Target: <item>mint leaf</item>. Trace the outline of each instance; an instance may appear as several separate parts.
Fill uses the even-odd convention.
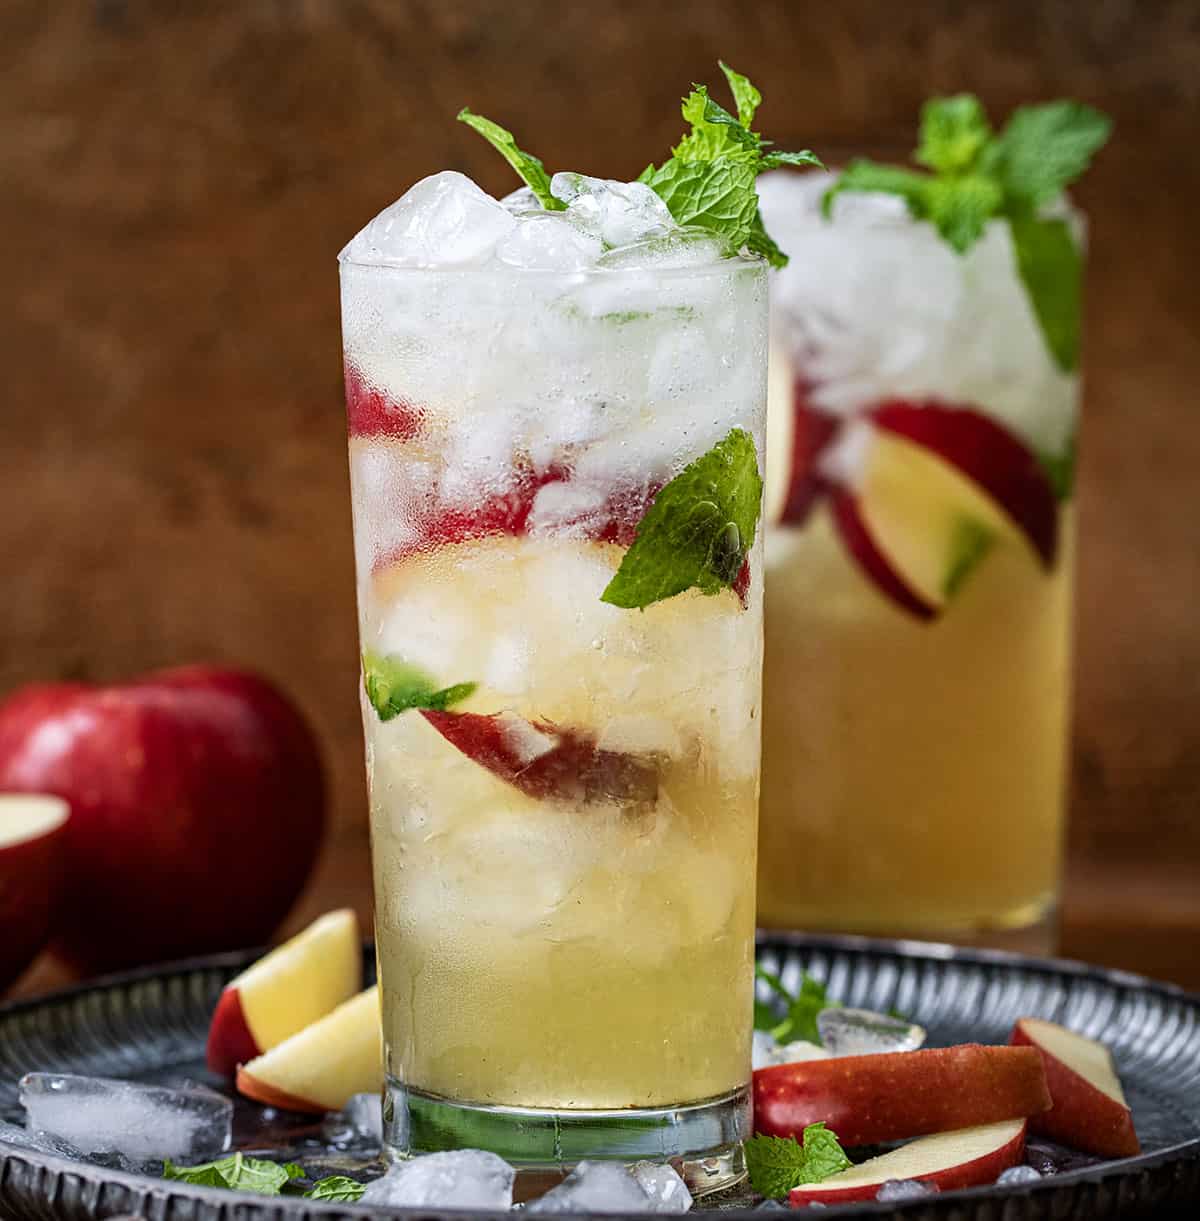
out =
[[[349,1177],[338,1175],[318,1180],[311,1189],[304,1193],[304,1198],[332,1202],[357,1202],[365,1191],[365,1185]]]
[[[394,655],[381,656],[365,650],[362,656],[364,687],[369,701],[381,720],[385,722],[405,711],[413,709],[443,710],[467,698],[476,690],[477,684],[469,682],[438,689],[434,683],[423,671]]]
[[[246,1191],[269,1196],[279,1195],[286,1184],[295,1179],[304,1177],[304,1169],[293,1163],[278,1164],[267,1160],[247,1157],[239,1152],[222,1159],[189,1167],[175,1165],[169,1160],[164,1162],[163,1178],[195,1185],[225,1188]]]
[[[942,584],[942,594],[947,601],[951,599],[961,590],[967,579],[996,543],[996,536],[988,527],[971,518],[964,517],[956,521],[952,534],[949,560]]]
[[[723,156],[711,161],[671,159],[642,179],[663,199],[676,221],[681,225],[701,228],[725,239],[732,250],[737,250],[746,243],[753,229],[758,207],[755,179],[758,172],[753,162]]]
[[[1077,455],[1075,441],[1072,437],[1061,454],[1038,452],[1036,456],[1047,476],[1057,499],[1061,502],[1069,500],[1073,489]]]
[[[925,213],[944,239],[959,254],[965,253],[983,234],[988,220],[998,212],[1002,202],[1002,192],[994,181],[980,174],[954,178],[934,178],[927,180],[924,201]]]
[[[746,247],[753,253],[765,258],[772,267],[781,268],[787,265],[787,257],[766,231],[761,216],[756,210],[755,216],[748,236],[745,243]]]
[[[552,194],[550,188],[550,179],[540,159],[521,150],[516,144],[512,133],[494,122],[472,112],[464,107],[457,116],[458,120],[465,123],[491,143],[536,195],[543,208],[549,210],[565,210],[567,205]]]
[[[748,129],[762,100],[761,92],[742,74],[737,72],[722,61],[718,61],[721,69],[725,76],[735,101],[739,122]]]
[[[601,596],[604,602],[627,609],[641,609],[695,587],[709,596],[733,586],[754,540],[761,508],[762,484],[754,441],[750,434],[736,427],[720,442],[688,466],[661,489],[638,525],[634,542],[623,556],[621,565]]]
[[[676,158],[687,160],[710,160],[717,156],[732,152],[755,156],[761,142],[759,137],[710,97],[705,86],[697,84],[683,101],[681,114],[693,127],[692,133],[682,139],[673,151]]]
[[[824,168],[821,160],[812,152],[808,150],[800,151],[773,151],[765,153],[760,157],[759,166],[760,170],[770,170],[786,165]]]
[[[863,159],[856,159],[849,164],[822,197],[822,213],[828,219],[832,214],[832,204],[837,195],[846,192],[868,192],[893,194],[905,200],[913,217],[923,220],[927,215],[927,195],[930,179],[927,175],[898,167],[882,165]]]
[[[1111,120],[1097,110],[1078,102],[1065,100],[1045,104],[1021,107],[1014,112],[989,155],[989,169],[1003,185],[1005,193],[1022,201],[1032,210],[1054,198],[1086,170],[1092,157],[1106,142],[1111,132]]]
[[[822,1123],[814,1123],[803,1130],[803,1145],[794,1139],[759,1135],[744,1142],[745,1159],[752,1189],[766,1198],[783,1199],[794,1187],[804,1184],[821,1182],[832,1175],[850,1167],[851,1162],[842,1149],[835,1134]]]
[[[800,989],[793,995],[780,978],[761,967],[756,967],[756,978],[766,983],[773,993],[785,1003],[785,1013],[781,1020],[775,1007],[759,1002],[755,1008],[755,1028],[769,1031],[780,1044],[802,1039],[820,1045],[821,1040],[816,1021],[817,1016],[823,1009],[840,1006],[840,1002],[829,999],[826,987],[806,972],[802,973]]]
[[[1059,219],[1043,220],[1031,217],[1012,217],[1010,224],[1017,269],[1028,295],[1033,310],[1055,363],[1066,374],[1075,369],[1079,358],[1082,285],[1082,259],[1066,221]]]
[[[914,156],[915,161],[939,173],[958,173],[970,168],[992,136],[990,124],[979,100],[969,93],[950,97],[929,99],[922,108],[919,146]]]

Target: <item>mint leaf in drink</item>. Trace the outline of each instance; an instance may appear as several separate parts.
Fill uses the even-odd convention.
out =
[[[735,102],[739,122],[748,129],[762,100],[762,95],[746,76],[733,69],[722,61],[718,61],[720,67],[725,76]]]
[[[754,441],[750,434],[736,427],[720,442],[688,466],[661,489],[637,526],[635,539],[601,597],[604,602],[626,609],[641,609],[695,587],[708,596],[733,587],[754,540],[761,508],[762,484]]]
[[[928,100],[922,112],[920,145],[913,158],[933,173],[880,165],[861,159],[850,164],[823,198],[823,212],[829,218],[834,197],[846,191],[882,192],[902,197],[914,219],[931,222],[955,252],[964,253],[978,241],[992,218],[1006,218],[1011,228],[1016,266],[1053,360],[1066,373],[1077,367],[1079,349],[1081,257],[1066,222],[1038,214],[1086,169],[1111,132],[1111,120],[1091,107],[1069,100],[1017,108],[1002,132],[994,135],[981,104],[970,94]]]
[[[522,179],[533,191],[544,209],[551,210],[565,210],[567,205],[551,193],[550,179],[541,160],[519,148],[511,132],[492,121],[463,107],[457,116],[458,120],[465,123],[485,138],[496,148]]]
[[[365,1185],[347,1176],[336,1175],[327,1177],[316,1182],[310,1190],[304,1193],[304,1198],[329,1202],[357,1202],[361,1197],[365,1189]]]
[[[1030,217],[1013,217],[1010,222],[1017,269],[1049,349],[1056,363],[1063,372],[1070,372],[1078,364],[1082,289],[1082,257],[1065,220]]]
[[[835,1134],[822,1123],[815,1123],[804,1128],[802,1144],[791,1137],[755,1136],[744,1142],[745,1160],[752,1188],[762,1196],[775,1199],[786,1198],[791,1189],[802,1184],[817,1183],[849,1167],[851,1162],[842,1149]]]
[[[992,131],[984,109],[977,98],[968,93],[950,97],[929,99],[922,108],[920,131],[920,144],[913,159],[939,174],[963,173],[973,167],[979,154],[992,137]]]
[[[783,1016],[779,1015],[779,1007],[761,1003],[755,1005],[755,1028],[768,1031],[780,1043],[802,1040],[820,1045],[821,1040],[816,1020],[818,1014],[824,1009],[840,1006],[840,1002],[830,999],[825,986],[806,972],[802,972],[800,988],[794,995],[778,976],[760,967],[756,967],[756,978],[766,983],[774,995],[783,1002]]]
[[[364,687],[369,701],[381,720],[386,722],[403,712],[414,709],[425,709],[442,711],[467,698],[475,691],[477,684],[472,682],[461,683],[440,689],[423,671],[393,655],[382,656],[365,650],[362,656]]]
[[[1106,142],[1111,132],[1111,120],[1100,112],[1079,102],[1064,100],[1018,108],[989,152],[989,170],[1002,184],[1009,199],[1025,201],[1031,210],[1053,199],[1087,170],[1093,156]]]
[[[949,562],[942,583],[942,594],[948,602],[960,591],[969,577],[996,543],[996,535],[987,526],[971,518],[963,517],[956,522],[953,529]]]
[[[262,1195],[277,1196],[290,1181],[304,1177],[304,1170],[294,1163],[280,1164],[235,1153],[225,1158],[193,1166],[177,1166],[167,1159],[164,1164],[163,1178],[195,1185],[225,1188],[251,1192]]]
[[[785,266],[787,258],[766,233],[759,213],[755,180],[760,172],[785,164],[821,166],[818,158],[809,151],[791,152],[777,151],[750,127],[762,96],[746,76],[721,63],[735,103],[737,117],[711,98],[706,87],[698,84],[683,100],[681,112],[691,128],[673,149],[671,158],[660,166],[650,165],[638,179],[659,193],[678,224],[701,228],[722,239],[732,253],[745,248],[768,259],[773,266]]]
[[[1061,453],[1053,454],[1046,452],[1038,452],[1037,457],[1051,484],[1059,502],[1069,500],[1073,489],[1076,461],[1076,446],[1073,437]]]

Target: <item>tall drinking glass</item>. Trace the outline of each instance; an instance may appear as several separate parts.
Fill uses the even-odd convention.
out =
[[[763,182],[763,214],[792,261],[773,281],[768,503],[764,766],[758,910],[763,924],[1048,947],[1060,873],[1068,712],[1074,518],[1070,482],[1077,421],[1078,377],[1057,367],[1019,277],[1007,220],[992,220],[983,239],[961,256],[892,195],[841,195],[827,221],[819,206],[829,178],[788,176]],[[1081,239],[1079,217],[1062,210]]]
[[[521,1165],[558,1165],[582,1158],[679,1158],[694,1190],[714,1189],[740,1174],[740,1139],[748,1130],[761,671],[761,547],[756,545],[733,588],[691,589],[632,610],[602,600],[650,503],[665,484],[735,432],[762,453],[767,349],[766,276],[761,262],[715,254],[666,267],[618,252],[577,273],[491,265],[434,271],[381,265],[344,253],[341,274],[354,523],[385,1057],[387,1142],[398,1155],[479,1146]]]

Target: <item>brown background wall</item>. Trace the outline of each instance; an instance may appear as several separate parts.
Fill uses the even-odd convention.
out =
[[[348,498],[341,408],[335,253],[355,229],[420,175],[459,167],[496,191],[511,187],[502,163],[452,117],[463,103],[504,121],[551,165],[628,178],[678,136],[677,98],[693,78],[715,81],[718,54],[753,75],[767,97],[761,123],[786,146],[812,146],[834,162],[856,150],[903,156],[923,96],[973,87],[998,116],[1020,101],[1074,95],[1113,113],[1117,136],[1077,195],[1093,217],[1086,406],[1080,489],[1082,528],[1073,845],[1075,950],[1120,957],[1103,925],[1117,893],[1176,939],[1175,957],[1200,956],[1190,919],[1200,905],[1200,514],[1200,227],[1194,215],[1200,192],[1200,4],[1186,0],[992,0],[912,3],[667,0],[581,4],[495,0],[252,0],[227,4],[7,1],[0,19],[0,221],[6,282],[0,338],[0,689],[55,674],[104,679],[183,660],[209,657],[256,665],[285,683],[312,716],[328,746],[339,826],[348,835],[363,822]]]

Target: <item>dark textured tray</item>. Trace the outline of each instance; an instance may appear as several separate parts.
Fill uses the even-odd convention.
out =
[[[845,938],[765,935],[760,939],[760,961],[790,978],[804,968],[828,983],[831,994],[849,1004],[911,1013],[929,1029],[931,1044],[1005,1041],[1015,1017],[1031,1015],[1057,1020],[1110,1045],[1118,1062],[1145,1152],[1140,1156],[1058,1175],[1028,1187],[950,1192],[901,1206],[873,1204],[836,1207],[806,1215],[1005,1221],[1195,1216],[1200,1194],[1200,997],[1140,977],[1076,964],[918,943]],[[0,1008],[0,1118],[20,1122],[16,1080],[29,1069],[53,1069],[150,1081],[207,1080],[202,1053],[209,1015],[222,985],[256,955],[240,953],[146,969]],[[157,1221],[296,1221],[373,1215],[361,1206],[320,1205],[294,1197],[270,1198],[189,1186],[0,1146],[0,1218],[75,1221],[133,1213]],[[319,1124],[242,1103],[235,1118],[235,1143],[242,1148],[290,1155],[323,1173],[337,1171],[340,1155],[325,1144]],[[751,1218],[743,1197],[714,1202],[725,1218]],[[421,1209],[393,1215],[462,1221],[463,1212]]]

